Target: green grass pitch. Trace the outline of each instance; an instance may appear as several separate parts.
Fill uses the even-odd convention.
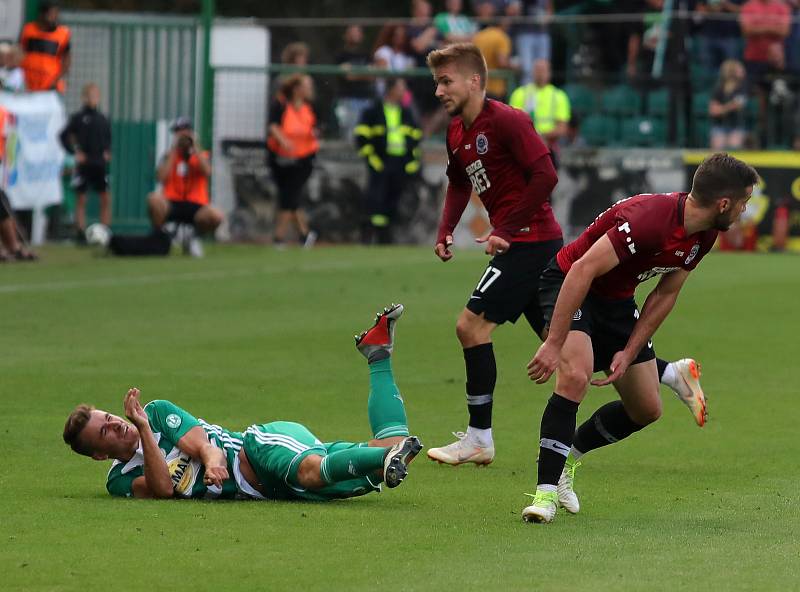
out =
[[[519,514],[534,486],[539,416],[553,387],[530,384],[523,369],[539,344],[523,321],[495,332],[499,374],[495,400],[496,462],[487,469],[442,467],[420,456],[400,489],[330,504],[123,500],[110,498],[103,489],[107,465],[73,455],[60,439],[64,421],[74,404],[87,401],[122,414],[121,401],[128,386],[140,386],[144,400],[167,397],[202,418],[233,428],[279,419],[301,420],[323,439],[367,439],[367,366],[352,346],[352,335],[369,325],[374,311],[395,300],[407,305],[399,326],[394,365],[413,431],[429,446],[441,445],[466,426],[463,359],[454,334],[454,321],[487,262],[483,253],[459,251],[452,263],[440,264],[429,248],[289,250],[231,246],[212,248],[205,259],[115,260],[64,247],[46,248],[41,264],[0,266],[2,332],[0,442],[0,590],[595,590],[796,590],[800,524],[797,469],[798,399],[798,259],[790,256],[710,255],[690,277],[676,308],[654,340],[658,352],[668,359],[691,355],[702,361],[711,422],[698,430],[686,409],[665,389],[665,414],[659,422],[621,444],[588,455],[576,478],[583,509],[577,517],[561,513],[551,526],[523,525]],[[580,411],[579,422],[615,394],[609,389],[592,389]]]

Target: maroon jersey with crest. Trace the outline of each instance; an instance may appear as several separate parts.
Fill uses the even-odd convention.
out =
[[[565,275],[572,265],[598,240],[604,235],[608,236],[619,259],[619,264],[607,273],[595,279],[590,287],[592,292],[606,299],[626,299],[632,297],[637,285],[659,274],[664,274],[681,269],[689,271],[695,268],[703,257],[712,247],[719,233],[715,230],[707,230],[687,236],[683,224],[686,193],[643,194],[621,200],[599,215],[596,219],[575,241],[564,247],[557,253],[557,263]]]
[[[447,170],[449,185],[437,241],[443,244],[445,236],[453,232],[474,190],[488,211],[494,234],[510,242],[536,242],[562,238],[561,229],[554,217],[549,202],[549,196],[557,180],[548,149],[534,129],[532,121],[526,113],[494,100],[486,99],[481,112],[467,130],[462,119],[459,115],[452,119],[447,134],[448,165]]]

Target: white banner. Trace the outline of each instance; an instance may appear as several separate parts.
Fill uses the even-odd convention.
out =
[[[9,197],[12,207],[17,210],[39,209],[61,202],[63,197],[61,178],[64,153],[59,140],[59,135],[66,124],[66,115],[62,100],[57,92],[48,92],[16,94],[0,92],[0,105],[10,113],[5,129],[6,150],[3,165],[3,185]]]

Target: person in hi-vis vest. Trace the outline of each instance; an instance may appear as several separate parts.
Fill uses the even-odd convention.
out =
[[[353,131],[359,150],[359,155],[365,158],[369,175],[366,194],[367,216],[362,228],[362,242],[385,244],[393,242],[392,225],[395,221],[398,201],[409,180],[420,172],[420,154],[419,143],[423,135],[410,109],[402,104],[409,89],[402,78],[387,79],[383,98],[377,100],[363,113],[360,121]]]
[[[544,139],[555,161],[558,153],[558,140],[567,134],[569,122],[571,118],[571,107],[569,99],[565,92],[551,84],[551,70],[550,61],[543,59],[539,59],[534,63],[533,72],[534,82],[517,88],[512,94],[508,104],[529,114],[537,131]]]
[[[69,70],[71,63],[70,45],[71,35],[69,28],[59,23],[59,7],[57,2],[47,0],[39,3],[38,20],[24,25],[20,35],[20,45],[25,55],[21,65],[25,74],[25,89],[29,91],[42,91],[55,90],[63,94],[66,89],[65,77]]]

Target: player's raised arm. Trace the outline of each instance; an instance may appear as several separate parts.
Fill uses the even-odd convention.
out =
[[[127,393],[124,399],[124,408],[126,417],[131,421],[138,430],[144,458],[144,475],[134,480],[132,484],[132,490],[134,497],[144,497],[169,498],[173,496],[173,486],[166,462],[156,441],[147,416],[142,407],[139,400],[140,390],[132,387]]]
[[[613,358],[609,368],[611,372],[606,378],[591,381],[594,386],[604,386],[612,383],[623,375],[638,353],[655,333],[674,306],[681,289],[690,272],[686,270],[680,269],[663,276],[659,282],[646,299],[640,315],[629,338],[624,350],[616,353]]]
[[[221,488],[224,482],[229,476],[225,455],[222,450],[211,443],[204,429],[200,426],[194,426],[177,441],[179,449],[194,458],[199,458],[205,467],[204,481],[206,485],[212,484]]]
[[[565,278],[557,299],[547,338],[527,367],[530,379],[540,383],[546,382],[559,365],[561,350],[569,332],[573,315],[583,302],[594,279],[608,272],[619,264],[619,259],[610,239],[606,235],[597,240],[587,252],[571,266]]]

